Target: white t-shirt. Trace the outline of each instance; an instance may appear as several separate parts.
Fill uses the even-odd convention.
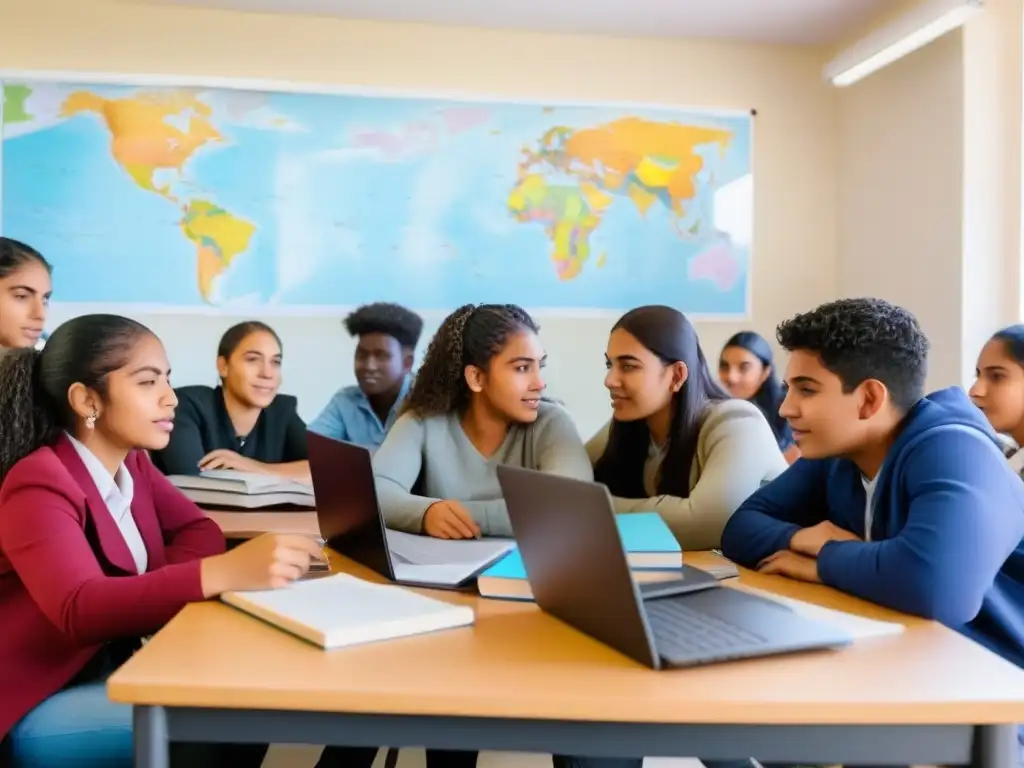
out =
[[[874,512],[873,507],[873,498],[877,482],[880,472],[870,479],[861,474],[862,483],[865,490],[866,501],[865,504],[864,519],[865,523],[864,528],[865,532],[864,537],[865,542],[871,542],[871,532]]]

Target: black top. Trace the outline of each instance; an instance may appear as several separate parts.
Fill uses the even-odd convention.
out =
[[[307,460],[306,425],[297,413],[297,398],[287,395],[277,395],[268,407],[262,410],[252,431],[247,436],[237,436],[227,411],[222,388],[197,385],[177,388],[175,392],[179,401],[169,444],[165,449],[152,453],[153,463],[165,474],[199,474],[199,462],[208,453],[215,450],[226,449],[260,462],[271,464]]]

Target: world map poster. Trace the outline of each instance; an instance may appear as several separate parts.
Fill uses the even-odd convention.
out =
[[[753,213],[752,117],[748,114],[643,107],[456,100],[356,93],[334,94],[29,82],[4,81],[0,165],[0,232],[35,246],[55,265],[55,301],[199,311],[249,307],[285,313],[333,312],[370,301],[395,301],[420,310],[447,310],[467,302],[508,302],[566,312],[619,311],[643,304],[663,303],[698,316],[741,317],[748,314]]]

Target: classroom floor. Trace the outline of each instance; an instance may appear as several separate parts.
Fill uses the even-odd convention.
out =
[[[262,768],[313,768],[321,752],[321,747],[275,745],[271,748]],[[478,764],[479,768],[551,768],[551,761],[549,755],[516,753],[482,752]],[[697,759],[662,758],[646,758],[644,768],[704,768]],[[417,749],[405,749],[400,752],[398,768],[424,768],[425,762],[423,750]],[[383,768],[385,751],[381,749],[373,768]]]

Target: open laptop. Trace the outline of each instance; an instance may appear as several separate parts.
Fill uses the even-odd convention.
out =
[[[646,596],[633,579],[615,521],[612,499],[604,485],[508,466],[498,466],[497,472],[530,587],[540,609],[653,669],[693,666],[742,658],[844,646],[853,640],[845,631],[801,616],[790,608],[763,597],[723,586],[713,578],[692,578],[693,587],[684,587],[694,569],[686,569],[675,589],[654,583],[657,592]]]
[[[444,540],[386,529],[377,498],[370,451],[363,446],[337,440],[307,431],[308,454],[321,536],[329,547],[395,582],[411,585],[451,589],[469,586],[477,576],[510,551],[515,544],[507,539]]]

